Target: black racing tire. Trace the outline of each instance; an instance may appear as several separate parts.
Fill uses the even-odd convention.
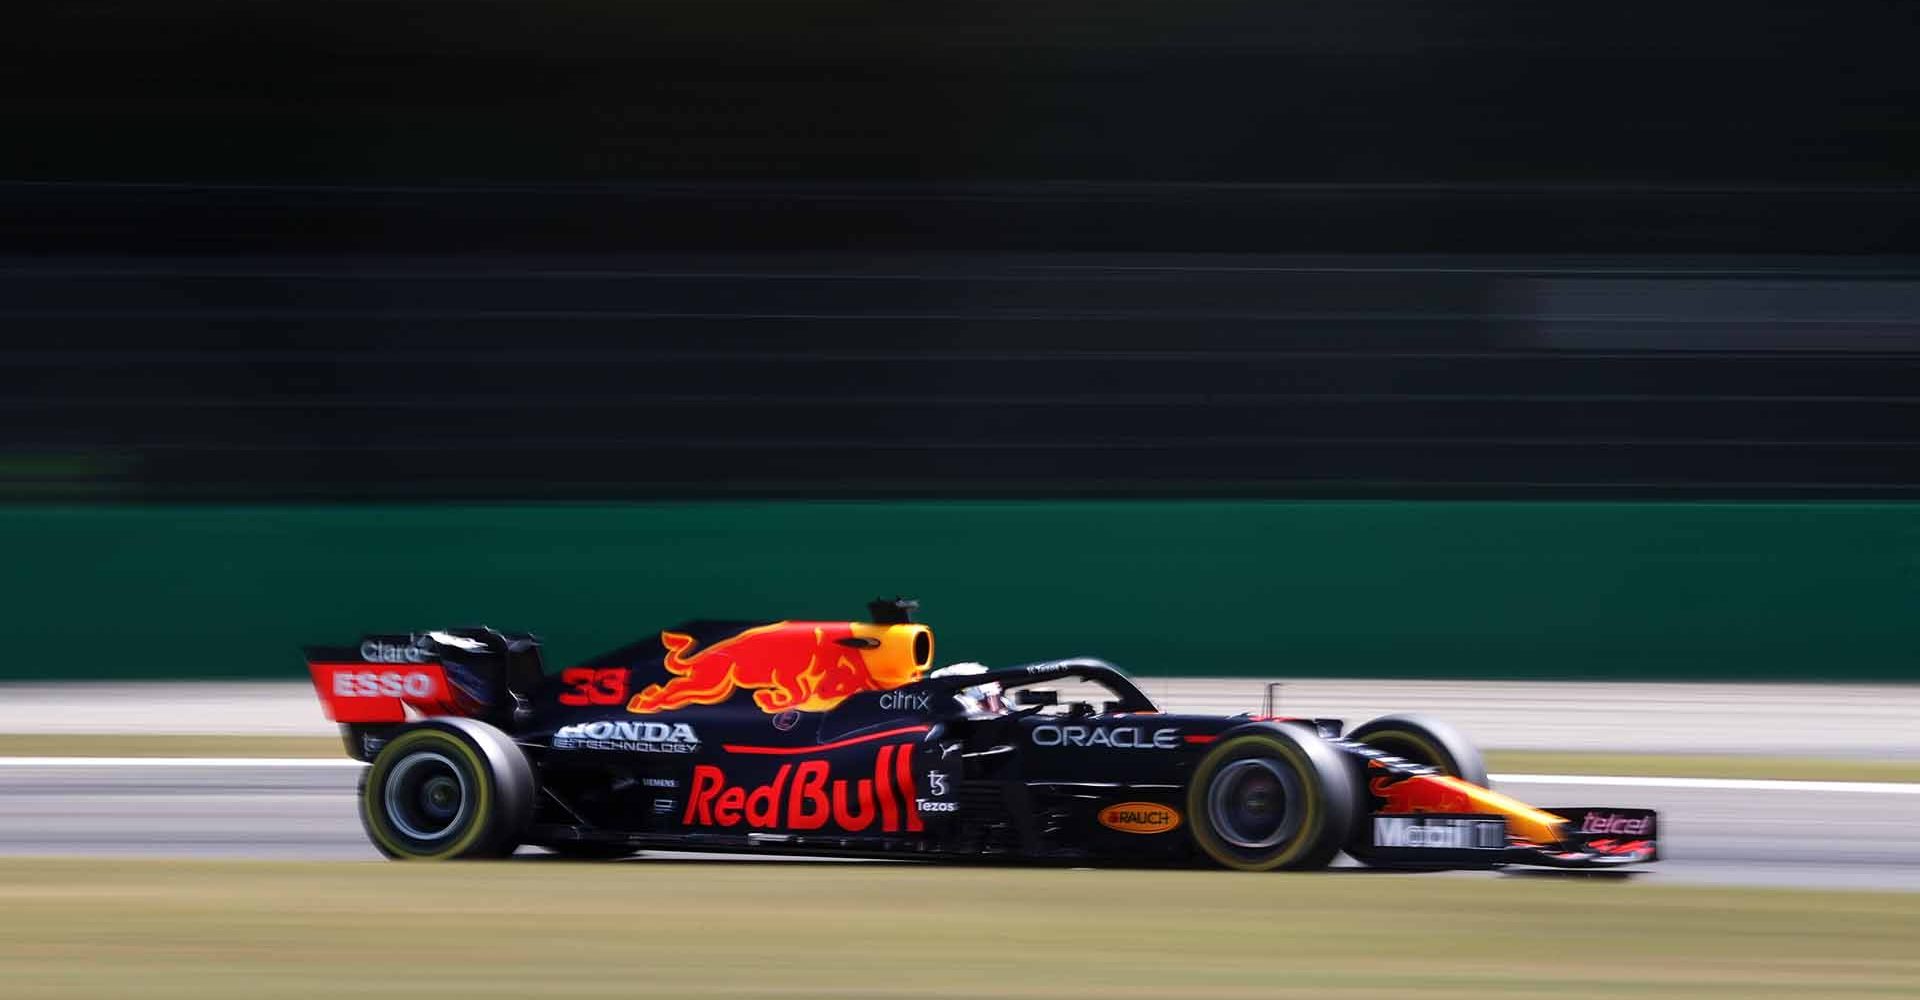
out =
[[[485,723],[465,718],[436,718],[406,728],[391,736],[362,775],[358,797],[361,822],[373,846],[387,857],[402,860],[449,860],[505,857],[514,851],[531,820],[535,797],[535,778],[527,757],[505,733]]]
[[[1246,871],[1323,868],[1336,856],[1355,820],[1355,791],[1340,752],[1309,732],[1293,727],[1260,724],[1224,733],[1196,766],[1186,792],[1190,834],[1205,857],[1224,867]]]
[[[1435,767],[1443,773],[1485,787],[1489,780],[1483,757],[1477,747],[1450,724],[1418,714],[1398,714],[1376,718],[1347,733],[1348,739],[1413,762]],[[1350,769],[1356,794],[1361,806],[1346,846],[1347,853],[1356,860],[1375,867],[1385,867],[1372,850],[1372,815],[1385,804],[1369,787],[1372,777],[1361,758],[1349,756]]]

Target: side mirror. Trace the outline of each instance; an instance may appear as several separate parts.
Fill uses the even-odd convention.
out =
[[[1059,701],[1059,695],[1056,690],[1048,689],[1031,689],[1023,688],[1015,692],[1015,700],[1018,705],[1025,707],[1043,707],[1057,705]]]

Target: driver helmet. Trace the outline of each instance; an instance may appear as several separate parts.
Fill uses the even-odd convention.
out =
[[[967,687],[955,692],[955,696],[968,714],[1004,714],[1006,710],[1002,685],[996,681]],[[986,673],[989,669],[986,665],[975,662],[962,662],[937,669],[931,673],[931,677],[962,676]]]

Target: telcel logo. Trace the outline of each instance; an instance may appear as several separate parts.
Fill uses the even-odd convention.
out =
[[[1098,815],[1099,822],[1104,826],[1125,833],[1149,835],[1169,832],[1179,827],[1182,817],[1176,810],[1163,804],[1143,802],[1125,802],[1103,808]]]
[[[1033,730],[1032,739],[1035,745],[1047,747],[1061,746],[1172,750],[1180,747],[1180,735],[1178,729],[1164,728],[1149,732],[1145,727],[1131,726],[1097,727],[1070,725],[1041,725]]]
[[[1632,817],[1609,813],[1595,812],[1586,814],[1579,832],[1583,834],[1604,834],[1641,836],[1650,832],[1653,822],[1653,816]]]

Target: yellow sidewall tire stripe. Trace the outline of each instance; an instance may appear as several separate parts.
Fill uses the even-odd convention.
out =
[[[369,818],[368,829],[381,847],[400,858],[414,860],[446,860],[458,857],[474,847],[490,824],[492,817],[493,775],[483,756],[465,741],[451,733],[437,729],[417,729],[402,734],[389,742],[376,760],[365,785],[363,805]],[[422,853],[410,846],[390,829],[384,810],[384,782],[393,764],[413,750],[428,748],[445,751],[459,756],[476,776],[474,808],[469,817],[467,829],[446,848],[432,853]]]
[[[1263,734],[1250,733],[1221,742],[1202,762],[1189,785],[1188,804],[1192,835],[1207,855],[1223,866],[1243,871],[1269,871],[1285,866],[1300,856],[1319,836],[1321,791],[1317,771],[1296,746]],[[1249,746],[1258,746],[1285,760],[1301,779],[1305,791],[1306,813],[1293,841],[1277,854],[1258,860],[1248,859],[1215,835],[1207,807],[1209,787],[1215,774],[1236,750]],[[1231,756],[1235,761],[1246,756]]]

